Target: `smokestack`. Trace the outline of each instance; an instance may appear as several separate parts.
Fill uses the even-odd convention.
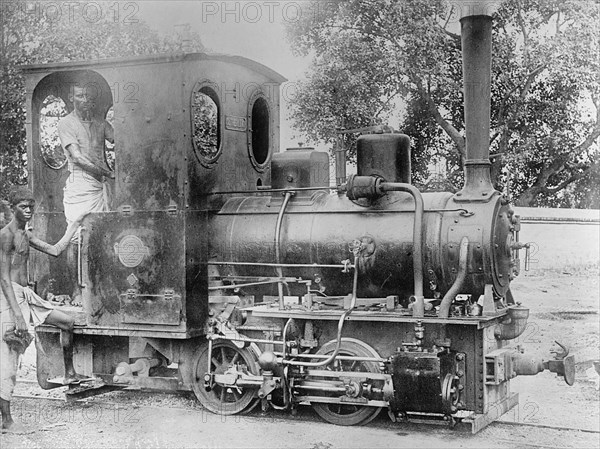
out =
[[[499,2],[473,1],[465,1],[460,3],[461,11],[461,29],[464,95],[464,109],[466,137],[465,186],[457,195],[463,199],[486,199],[491,197],[494,191],[490,174],[489,148],[491,91],[491,63],[492,15]]]

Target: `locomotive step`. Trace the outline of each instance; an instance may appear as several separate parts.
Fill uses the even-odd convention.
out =
[[[64,386],[79,385],[83,383],[89,383],[100,379],[93,377],[86,377],[78,379],[73,379],[70,381],[66,382],[64,377],[56,377],[58,378],[48,379],[48,383],[54,386]]]

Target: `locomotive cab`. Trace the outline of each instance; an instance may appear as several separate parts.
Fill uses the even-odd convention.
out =
[[[114,180],[105,179],[103,187],[109,200],[109,211],[93,212],[86,217],[77,242],[69,250],[75,255],[70,262],[64,254],[57,263],[51,263],[46,255],[36,254],[30,269],[40,295],[68,302],[64,309],[77,316],[78,352],[75,366],[86,375],[103,373],[112,378],[117,360],[127,362],[157,351],[132,340],[147,337],[184,340],[203,335],[209,311],[207,264],[207,218],[211,208],[218,209],[225,197],[211,196],[209,192],[240,189],[253,190],[270,183],[270,160],[279,150],[279,85],[286,79],[258,63],[241,57],[200,54],[174,54],[80,62],[26,66],[28,155],[32,168],[32,188],[39,208],[34,225],[38,235],[51,241],[60,237],[66,227],[62,193],[70,178],[69,168],[57,132],[57,121],[72,111],[70,96],[75,86],[82,88],[94,104],[94,115],[101,120],[108,119],[114,130],[114,148],[107,140],[103,168],[114,171]],[[40,375],[44,383],[60,371],[49,356],[40,361]],[[48,354],[56,349],[57,336],[47,327],[42,333],[48,342]],[[177,359],[177,348],[160,354],[161,364]],[[81,289],[82,307],[70,307],[76,285]]]

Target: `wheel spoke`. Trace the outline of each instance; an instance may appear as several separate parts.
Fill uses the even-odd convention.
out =
[[[203,379],[204,370],[208,363],[208,351],[205,349],[197,351],[197,356],[192,365],[196,367],[196,380],[192,385],[194,392],[204,407],[215,413],[229,415],[241,412],[255,399],[252,388],[247,390],[215,384],[211,391],[205,390]],[[258,368],[255,361],[255,356],[246,349],[238,347],[229,342],[215,342],[210,359],[211,371],[221,375],[232,365],[242,365],[244,369],[253,374],[258,374]]]

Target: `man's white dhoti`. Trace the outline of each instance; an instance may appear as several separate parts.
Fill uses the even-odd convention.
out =
[[[63,205],[67,223],[71,225],[82,213],[110,211],[109,193],[107,184],[100,181],[73,162],[71,154],[67,147],[72,144],[78,145],[81,154],[98,167],[106,167],[104,156],[105,141],[114,139],[112,127],[105,121],[94,118],[89,121],[82,121],[74,111],[58,122],[59,136],[67,158],[70,175],[66,182],[64,189]]]
[[[74,222],[78,217],[87,212],[100,212],[109,211],[108,191],[106,183],[100,182],[88,174],[80,170],[74,170],[68,179],[64,189],[63,203],[65,216],[68,225]]]

